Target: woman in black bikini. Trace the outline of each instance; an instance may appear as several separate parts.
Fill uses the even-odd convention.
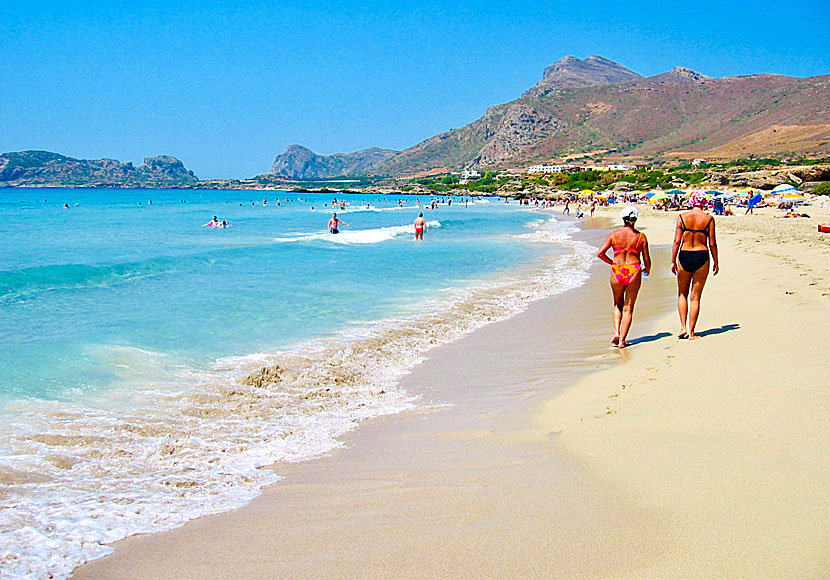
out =
[[[706,195],[701,192],[695,192],[690,196],[691,210],[681,213],[677,222],[672,252],[671,271],[677,276],[678,288],[678,307],[681,325],[679,338],[692,340],[696,339],[695,328],[699,313],[701,295],[709,272],[709,261],[711,252],[712,270],[715,276],[719,270],[714,218],[702,210],[708,202]]]

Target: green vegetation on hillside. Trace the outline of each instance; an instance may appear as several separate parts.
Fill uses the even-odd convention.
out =
[[[816,186],[811,193],[817,195],[825,195],[830,196],[830,182],[824,182]]]

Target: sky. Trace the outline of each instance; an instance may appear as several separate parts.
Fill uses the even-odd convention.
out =
[[[473,0],[412,2],[388,0],[294,1],[63,1],[4,2],[0,17],[0,152],[41,149],[79,158],[109,158],[141,164],[144,157],[165,154],[177,157],[201,178],[244,178],[268,172],[275,156],[295,142],[324,155],[376,146],[402,150],[443,131],[473,122],[491,106],[513,100],[539,81],[546,66],[567,55],[602,55],[648,77],[681,65],[713,77],[772,72],[797,77],[830,74],[830,44],[826,40],[830,11],[830,0],[776,1],[620,2],[572,0],[542,2]]]

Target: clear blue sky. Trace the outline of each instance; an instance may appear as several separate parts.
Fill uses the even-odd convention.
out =
[[[501,2],[460,0],[443,2],[355,1],[176,1],[28,1],[4,2],[0,17],[0,152],[40,148],[79,158],[108,157],[139,164],[146,155],[169,154],[179,158],[200,177],[245,177],[267,172],[275,156],[291,143],[300,143],[323,155],[375,146],[403,149],[445,130],[467,124],[482,115],[488,106],[512,100],[540,80],[544,67],[564,56],[602,55],[648,76],[682,65],[715,77],[768,72],[797,76],[830,75],[830,0],[734,2],[724,1],[622,3],[605,1]]]

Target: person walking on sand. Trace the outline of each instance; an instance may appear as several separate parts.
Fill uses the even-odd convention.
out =
[[[709,201],[703,192],[693,192],[689,199],[693,209],[682,213],[678,216],[672,250],[671,271],[677,277],[678,291],[678,308],[681,326],[681,331],[677,338],[696,340],[695,329],[699,314],[701,295],[709,273],[710,253],[711,257],[713,275],[717,275],[719,268],[714,218],[702,210]]]
[[[332,234],[339,234],[339,225],[341,224],[346,226],[350,225],[337,218],[337,213],[333,213],[332,218],[329,220],[328,225],[329,232]]]
[[[428,230],[428,226],[423,216],[423,212],[419,212],[419,215],[416,219],[414,223],[415,233],[415,240],[423,241],[424,232]]]
[[[610,282],[614,301],[613,320],[615,333],[611,343],[622,348],[628,346],[626,339],[631,325],[634,307],[641,284],[643,274],[648,275],[651,269],[651,260],[646,236],[634,227],[639,214],[637,208],[629,206],[620,211],[624,226],[610,233],[598,251],[597,256],[611,266]],[[606,255],[609,248],[613,250],[613,260]]]

